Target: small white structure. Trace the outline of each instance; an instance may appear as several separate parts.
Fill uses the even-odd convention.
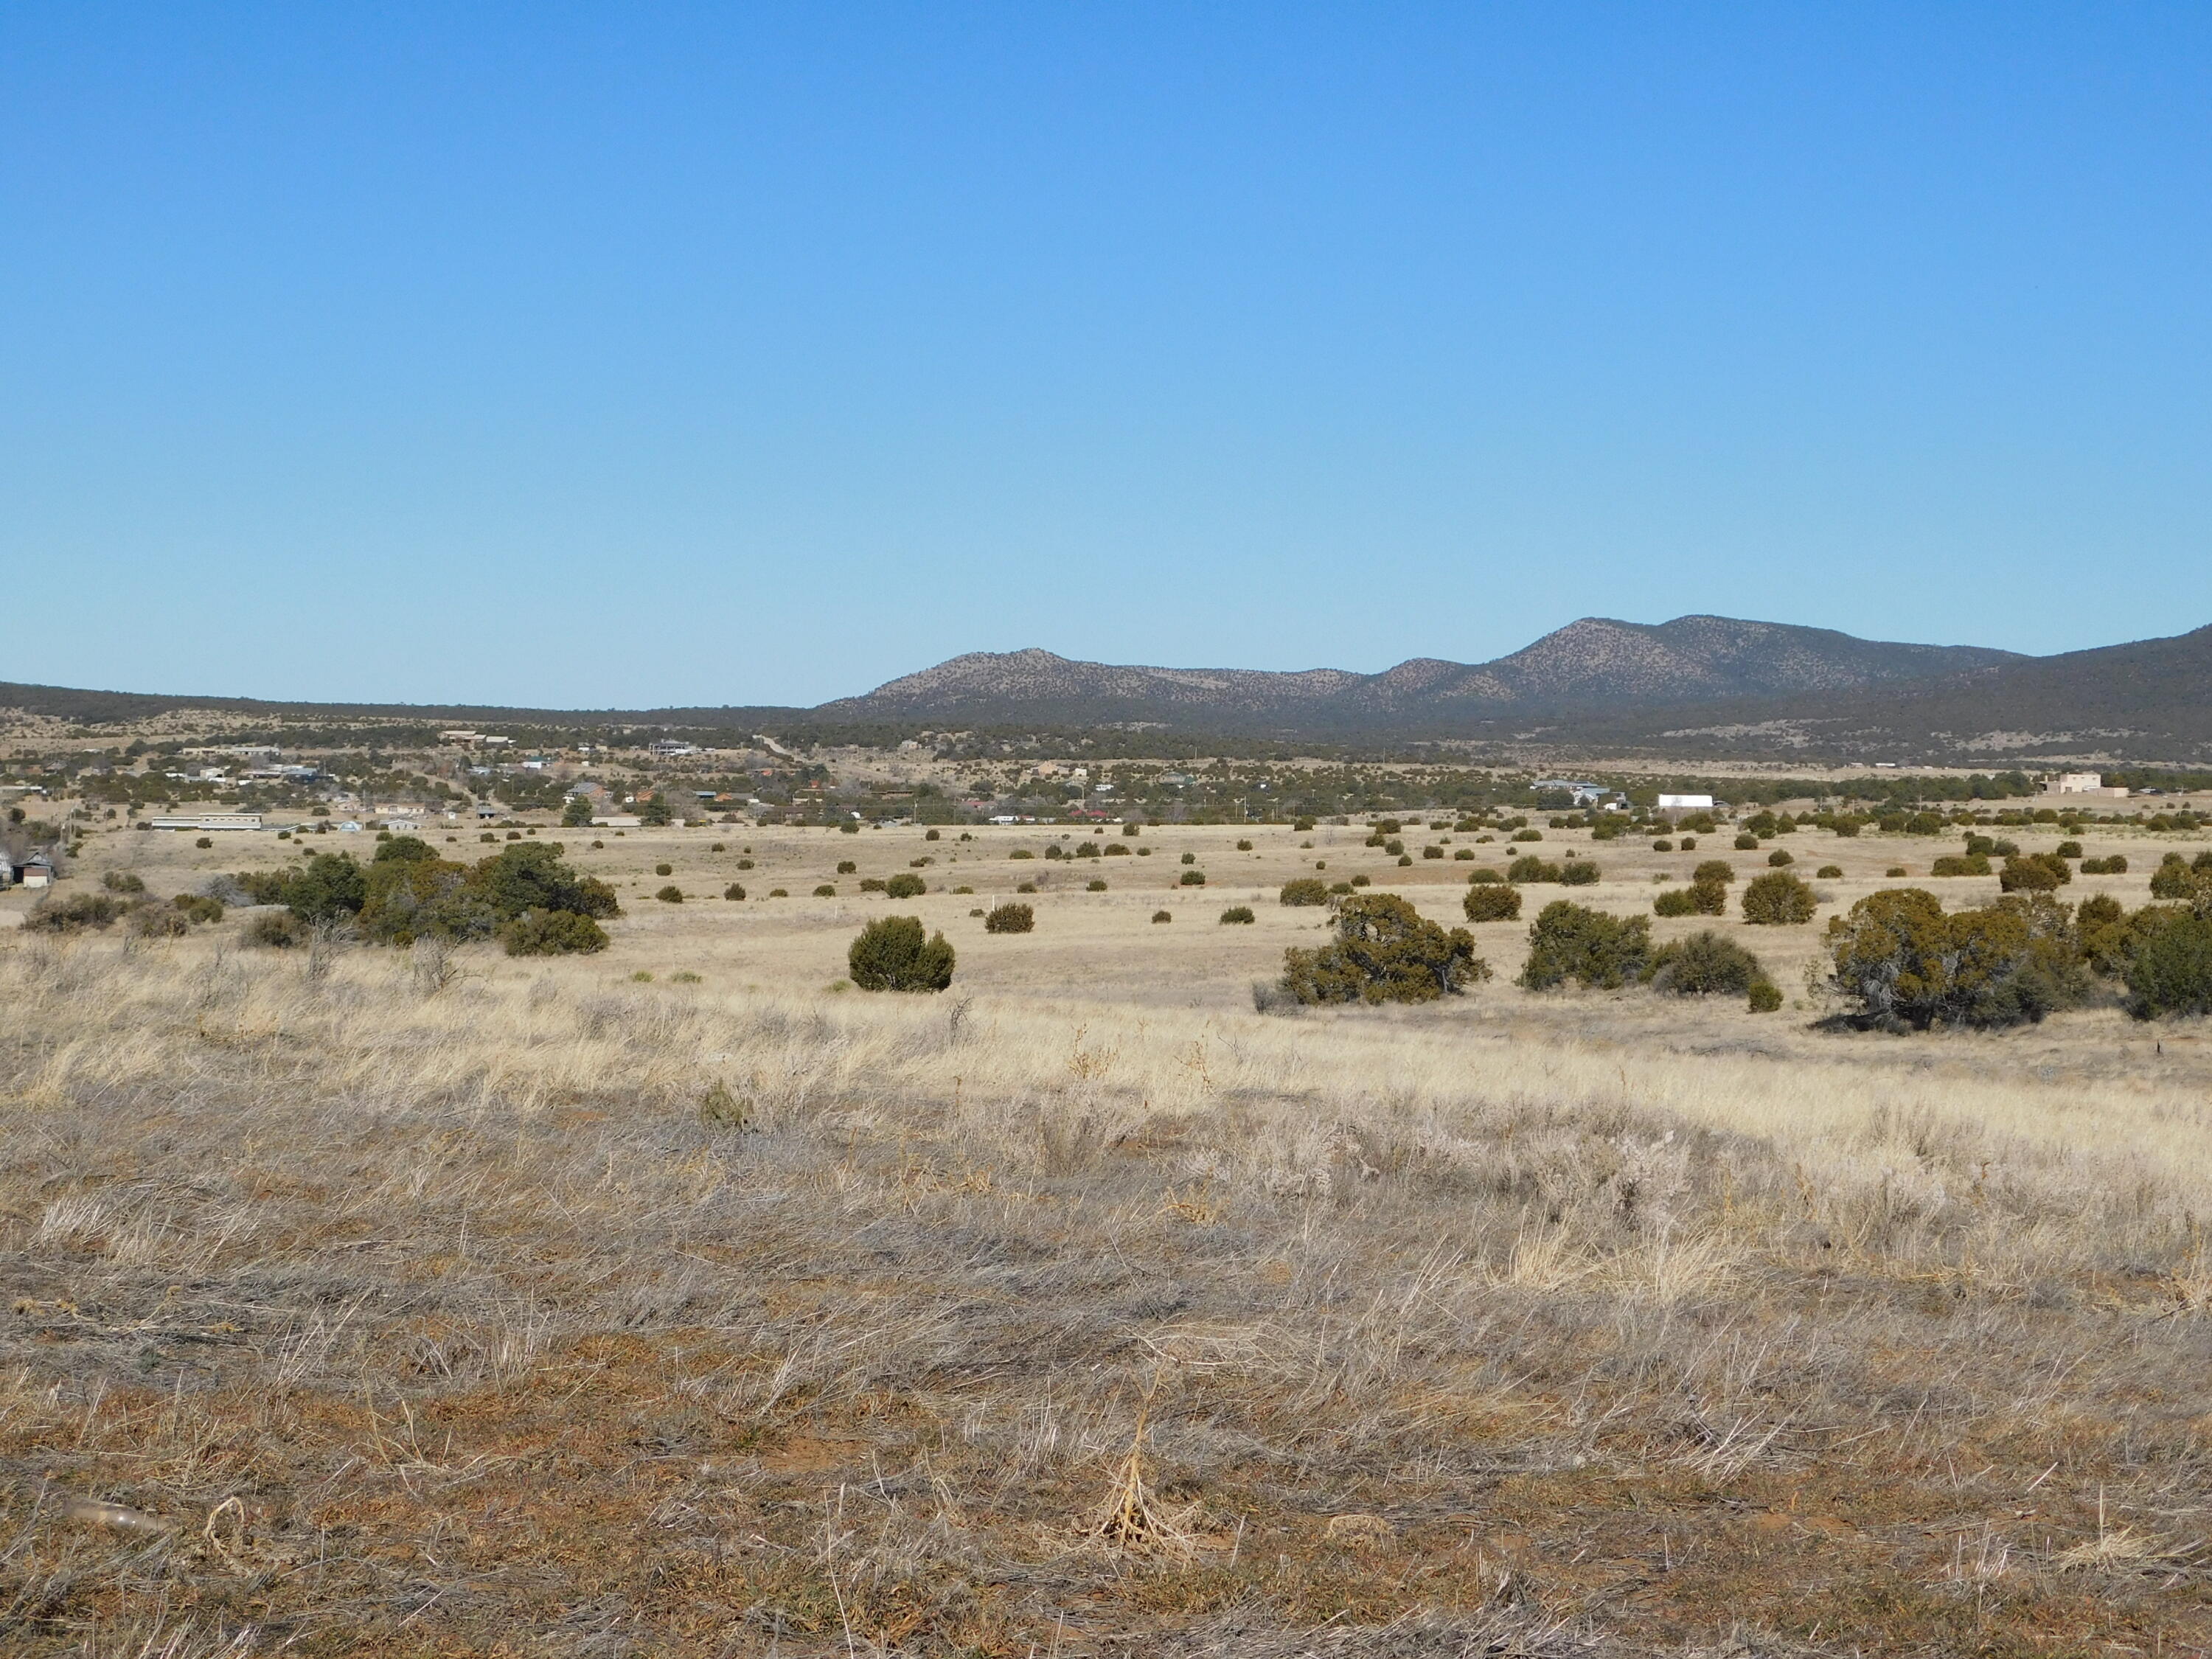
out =
[[[18,872],[21,884],[27,889],[44,889],[51,886],[56,877],[50,859],[44,854],[33,854],[26,861]]]
[[[202,831],[227,830],[259,830],[264,827],[262,814],[240,812],[229,813],[216,812],[197,815],[158,816],[150,820],[154,829]]]
[[[2118,799],[2126,799],[2130,792],[2124,787],[2106,787],[2100,773],[2072,773],[2045,779],[2042,793],[2051,796],[2077,795]]]
[[[617,816],[595,817],[591,821],[593,827],[603,827],[623,830],[642,826],[642,817],[635,815],[619,815]]]
[[[1714,807],[1714,798],[1709,793],[1662,793],[1657,799],[1658,808],[1662,811],[1711,811]]]

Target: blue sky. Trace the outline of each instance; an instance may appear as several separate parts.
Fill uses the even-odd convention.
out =
[[[1702,611],[2043,653],[2212,623],[2212,9],[2200,5],[650,5],[112,6],[76,0],[0,9],[0,556],[13,577],[0,680],[284,696],[604,706],[820,701],[964,651],[1036,646],[1106,661],[1376,670],[1414,654],[1481,660],[1584,613],[1650,621]]]

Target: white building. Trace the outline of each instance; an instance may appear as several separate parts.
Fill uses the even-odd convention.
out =
[[[1660,811],[1711,811],[1714,807],[1714,798],[1709,793],[1662,793],[1658,796],[1657,805]]]
[[[150,820],[154,829],[204,831],[225,830],[259,830],[264,827],[262,814],[241,812],[215,812],[196,815],[158,816]]]
[[[2124,787],[2105,787],[2100,773],[2073,773],[2046,779],[2043,785],[2043,793],[2052,796],[2077,795],[2118,799],[2126,799],[2130,792]]]

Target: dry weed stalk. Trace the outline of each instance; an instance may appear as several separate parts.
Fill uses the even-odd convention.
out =
[[[1163,1375],[1157,1369],[1138,1413],[1129,1449],[1118,1464],[1109,1495],[1086,1523],[1085,1536],[1117,1551],[1186,1559],[1193,1553],[1196,1541],[1188,1526],[1200,1507],[1194,1504],[1176,1510],[1160,1504],[1146,1474],[1146,1442],[1151,1410]]]

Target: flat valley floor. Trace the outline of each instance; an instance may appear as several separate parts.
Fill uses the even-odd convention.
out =
[[[1958,842],[1802,831],[1745,854],[1711,836],[1689,854],[1558,830],[1524,848],[1407,823],[1406,868],[1352,828],[1005,826],[981,830],[538,831],[622,896],[612,948],[592,958],[242,949],[234,917],[173,944],[0,930],[0,1631],[11,1654],[2186,1654],[2212,1648],[2212,1057],[2203,1025],[2142,1025],[2102,1005],[2014,1032],[1889,1037],[1818,1030],[1820,925],[1860,894],[1911,880],[1963,905],[1996,884],[1925,875]],[[1455,926],[1468,870],[1524,851],[1595,858],[1601,883],[1526,890],[1632,914],[1713,856],[1748,880],[1779,846],[1825,898],[1810,927],[1658,921],[1658,939],[1717,926],[1759,952],[1789,999],[1780,1013],[1653,994],[1520,991],[1526,921],[1474,928],[1495,980],[1437,1005],[1261,1015],[1250,994],[1326,917],[1274,902],[1285,879],[1364,876]],[[95,835],[65,891],[129,868],[160,896],[298,855],[271,836]],[[936,997],[866,994],[842,982],[849,939],[883,914],[917,915],[957,947],[954,987]],[[2184,837],[2094,829],[2078,838],[2134,868],[2067,887],[2143,902],[2148,871]],[[975,915],[1028,882],[1036,932],[990,936]],[[857,884],[913,871],[932,890],[894,902]],[[494,851],[462,828],[449,856]]]

